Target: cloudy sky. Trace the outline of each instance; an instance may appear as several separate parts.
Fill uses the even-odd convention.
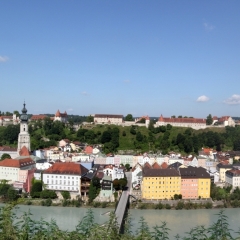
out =
[[[33,114],[48,113],[55,113],[58,109],[62,112],[66,111],[70,114],[88,115],[97,113],[116,114],[126,114],[130,113],[134,116],[148,115],[156,117],[162,114],[166,117],[174,115],[180,115],[198,117],[205,117],[210,113],[217,116],[229,115],[234,116],[240,116],[240,22],[239,14],[240,1],[206,0],[199,1],[173,0],[166,1],[160,0],[143,1],[139,0],[80,1],[76,0],[68,1],[63,0],[19,1],[0,1],[0,79],[1,92],[0,111],[6,111],[21,110],[23,101],[26,101],[28,112]]]

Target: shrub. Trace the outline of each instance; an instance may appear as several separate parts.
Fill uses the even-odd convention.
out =
[[[169,210],[170,208],[171,210],[171,205],[170,204],[166,204],[165,207],[165,208]]]
[[[45,205],[47,206],[51,206],[52,204],[52,200],[49,198],[45,200]]]
[[[206,210],[207,209],[211,209],[212,207],[212,203],[211,202],[207,202],[205,205]]]
[[[146,209],[147,207],[148,206],[144,203],[143,203],[139,205],[139,209]]]
[[[94,202],[93,205],[94,208],[100,207],[101,203],[99,202]]]
[[[28,205],[32,205],[32,201],[29,200],[25,203]]]
[[[155,205],[155,209],[163,209],[164,207],[164,206],[160,201],[159,203]]]
[[[106,208],[107,206],[107,202],[102,202],[102,208]]]

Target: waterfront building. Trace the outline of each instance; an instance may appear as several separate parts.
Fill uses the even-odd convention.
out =
[[[137,187],[138,189],[141,185],[142,179],[142,164],[141,166],[138,162],[132,169],[132,187],[135,188]]]
[[[145,199],[151,200],[169,199],[173,198],[175,194],[180,194],[181,180],[181,179],[180,175],[178,171],[174,169],[156,169],[148,168],[149,166],[145,168],[143,168],[143,174],[141,190],[142,190],[142,198]]]
[[[81,177],[85,175],[88,171],[87,169],[80,164],[75,163],[71,162],[55,162],[51,167],[44,171],[43,172],[43,184],[45,184],[47,189],[51,190],[60,191],[68,191],[71,193],[76,195],[81,194]]]
[[[230,170],[227,170],[225,174],[226,175],[225,177],[225,181],[227,186],[232,186],[233,189],[237,188],[236,187],[240,188],[240,170],[238,169],[234,169]]]
[[[196,199],[200,197],[203,198],[210,198],[210,194],[211,180],[210,175],[204,168],[200,167],[194,167],[190,166],[186,168],[179,168],[180,173],[181,177],[181,194],[183,199]]]
[[[21,189],[26,192],[30,192],[32,178],[34,177],[35,166],[35,162],[30,158],[24,158],[22,159],[5,159],[1,161],[0,162],[0,180],[7,180],[9,184],[14,184],[12,185],[16,188]]]
[[[60,113],[60,111],[58,110],[55,115],[53,119],[55,121],[61,121],[59,122],[67,123],[68,117],[66,110],[64,113]]]

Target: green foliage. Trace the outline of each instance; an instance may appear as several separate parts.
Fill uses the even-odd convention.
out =
[[[134,119],[132,115],[133,114],[127,114],[125,118],[125,121],[134,121]]]
[[[40,197],[44,199],[50,199],[48,198],[53,199],[57,198],[57,195],[55,191],[44,189],[46,190],[44,190],[40,193]]]
[[[31,197],[35,198],[39,198],[40,196],[41,191],[42,193],[42,182],[40,181],[34,181],[32,185],[30,193]]]
[[[66,200],[71,198],[70,193],[69,191],[62,191],[61,193],[62,197]]]
[[[5,159],[11,159],[11,156],[9,154],[5,153],[3,154],[2,155],[0,161],[1,159],[1,161]]]
[[[210,113],[207,117],[206,122],[207,125],[211,125],[213,123],[213,119],[211,114]]]

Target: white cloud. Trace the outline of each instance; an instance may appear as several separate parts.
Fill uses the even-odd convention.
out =
[[[234,94],[232,96],[224,101],[224,103],[231,105],[235,105],[240,104],[240,95]]]
[[[203,95],[197,98],[197,102],[205,102],[209,101],[209,98],[207,96]]]
[[[9,58],[5,56],[0,56],[0,62],[5,62],[9,60]]]
[[[215,25],[214,27],[213,25],[208,23],[205,21],[203,24],[204,27],[206,31],[213,31],[211,30],[215,29]]]
[[[81,92],[81,95],[89,95],[86,91],[82,91],[84,92]]]

